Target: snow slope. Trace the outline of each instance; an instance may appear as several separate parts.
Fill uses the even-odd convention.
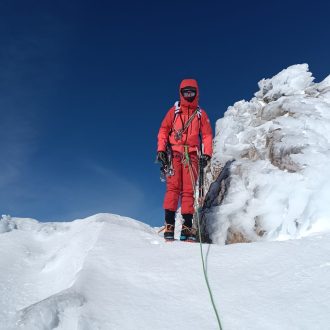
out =
[[[67,223],[40,223],[34,220],[4,217],[0,222],[0,330],[23,329],[29,330],[46,329],[84,330],[135,329],[218,329],[203,277],[199,253],[199,245],[179,242],[165,243],[153,228],[131,219],[109,214],[99,214],[88,218]],[[225,330],[248,329],[291,329],[329,329],[330,319],[330,233],[320,233],[302,239],[279,242],[261,242],[246,244],[203,246],[207,259],[207,267],[210,281]]]
[[[264,79],[259,82],[260,89],[250,101],[240,101],[229,107],[223,118],[217,121],[214,143],[215,149],[212,165],[214,170],[220,167],[229,159],[236,159],[232,171],[231,185],[223,205],[213,210],[212,240],[222,245],[228,238],[228,233],[240,234],[248,241],[283,239],[302,237],[319,230],[330,230],[330,112],[330,75],[320,83],[315,83],[307,64],[290,66],[270,79]]]

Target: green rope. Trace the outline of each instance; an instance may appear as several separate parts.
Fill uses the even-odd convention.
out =
[[[194,174],[193,176],[190,160],[188,149],[189,148],[185,147],[184,154],[185,162],[187,162],[194,192],[195,198],[195,212],[197,216],[199,240],[200,252],[202,264],[203,271],[205,280],[208,290],[211,301],[217,320],[219,328],[219,330],[223,330],[221,323],[220,317],[216,307],[212,292],[209,282],[208,277],[206,270],[203,252],[203,249],[201,239],[201,229],[200,223],[199,210],[196,204],[198,205],[196,201],[196,192],[194,180]]]
[[[184,158],[183,162],[185,166],[188,165],[189,171],[190,173],[191,167],[190,162],[189,151],[189,147],[185,145],[184,148]],[[192,185],[193,183],[193,182],[192,180]],[[190,179],[193,180],[192,178]],[[194,185],[193,186],[194,188]]]
[[[211,301],[214,311],[215,312],[219,328],[221,330],[223,329],[221,323],[219,315],[215,303],[212,292],[209,282],[206,270],[204,258],[202,245],[201,238],[200,220],[199,216],[199,212],[198,211],[196,212],[197,216],[198,226],[199,238],[200,252],[202,263],[203,271],[205,280],[208,290]]]

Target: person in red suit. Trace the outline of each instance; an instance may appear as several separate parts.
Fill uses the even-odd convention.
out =
[[[161,124],[158,135],[157,160],[164,166],[170,167],[174,170],[166,177],[166,191],[163,206],[165,210],[165,224],[164,239],[169,240],[174,240],[175,218],[175,214],[181,196],[181,211],[184,222],[182,228],[180,240],[196,241],[196,234],[192,227],[192,222],[194,211],[194,190],[199,171],[199,166],[205,167],[211,158],[212,154],[212,130],[209,119],[205,111],[199,107],[199,91],[197,81],[193,79],[185,79],[181,82],[179,90],[180,99],[167,113]],[[204,150],[199,150],[202,142]],[[169,158],[169,149],[171,154]]]

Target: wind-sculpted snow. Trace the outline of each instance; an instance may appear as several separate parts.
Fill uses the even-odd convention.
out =
[[[106,259],[106,255],[102,249],[102,245],[111,239],[112,231],[107,231],[109,235],[100,241],[100,237],[106,231],[104,226],[109,222],[114,226],[119,223],[121,231],[120,236],[124,234],[126,227],[129,232],[143,229],[154,233],[149,226],[120,216],[100,214],[81,221],[77,220],[70,223],[41,223],[32,219],[20,219],[3,216],[0,222],[0,226],[4,229],[0,235],[0,249],[2,253],[0,261],[0,295],[1,299],[0,310],[0,329],[6,330],[15,329],[27,329],[31,330],[44,329],[77,329],[78,321],[77,315],[86,301],[85,296],[89,297],[89,288],[95,279],[94,275]],[[90,257],[94,249],[102,250],[100,264],[90,265]],[[97,325],[93,323],[90,327],[78,327],[82,329],[89,329]]]
[[[15,229],[15,225],[13,221],[11,221],[11,217],[9,216],[3,215],[0,221],[0,234],[3,233],[8,232],[14,229]]]
[[[18,320],[16,324],[17,329],[27,329],[31,330],[46,329],[78,329],[78,316],[80,312],[80,307],[84,305],[85,300],[83,296],[73,291],[67,290],[66,291],[58,293],[30,306],[23,309],[18,313]]]
[[[203,277],[198,244],[178,242],[165,243],[156,230],[135,220],[108,214],[101,214],[68,223],[40,223],[31,219],[6,218],[7,223],[13,230],[0,233],[0,330],[101,330],[118,329],[123,330],[140,329],[147,330],[218,329]],[[232,245],[228,246],[204,245],[208,273],[215,301],[218,307],[224,329],[271,330],[326,329],[330,322],[329,310],[330,300],[330,256],[330,233],[297,240]]]
[[[83,223],[77,221],[70,224],[64,223],[40,223],[35,220],[11,218],[7,216],[1,219],[0,224],[10,229],[0,235],[0,248],[2,252],[0,263],[1,272],[0,277],[1,306],[0,313],[1,324],[0,329],[57,329],[56,326],[65,320],[71,313],[76,313],[76,309],[82,305],[84,301],[83,295],[74,292],[74,287],[90,250],[94,247],[103,223],[98,221],[97,217],[91,222],[87,220]],[[68,330],[76,327],[67,327]]]
[[[236,159],[231,171],[231,184],[227,196],[222,205],[213,210],[212,240],[221,244],[239,237],[243,241],[294,238],[309,234],[315,231],[330,230],[330,166],[330,76],[320,83],[315,83],[306,63],[289,67],[270,79],[264,79],[259,82],[260,89],[250,101],[240,101],[229,107],[223,118],[216,123],[215,151],[212,166],[219,169],[227,160]]]

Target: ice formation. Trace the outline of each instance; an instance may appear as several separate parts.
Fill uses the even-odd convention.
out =
[[[236,160],[232,167],[230,188],[222,205],[212,209],[212,241],[222,244],[227,241],[248,241],[296,238],[307,235],[312,232],[330,230],[330,224],[330,105],[330,76],[316,84],[307,64],[292,65],[270,79],[262,79],[259,83],[260,89],[250,101],[242,100],[229,107],[223,118],[216,122],[215,150],[212,165],[213,172],[230,159]]]

